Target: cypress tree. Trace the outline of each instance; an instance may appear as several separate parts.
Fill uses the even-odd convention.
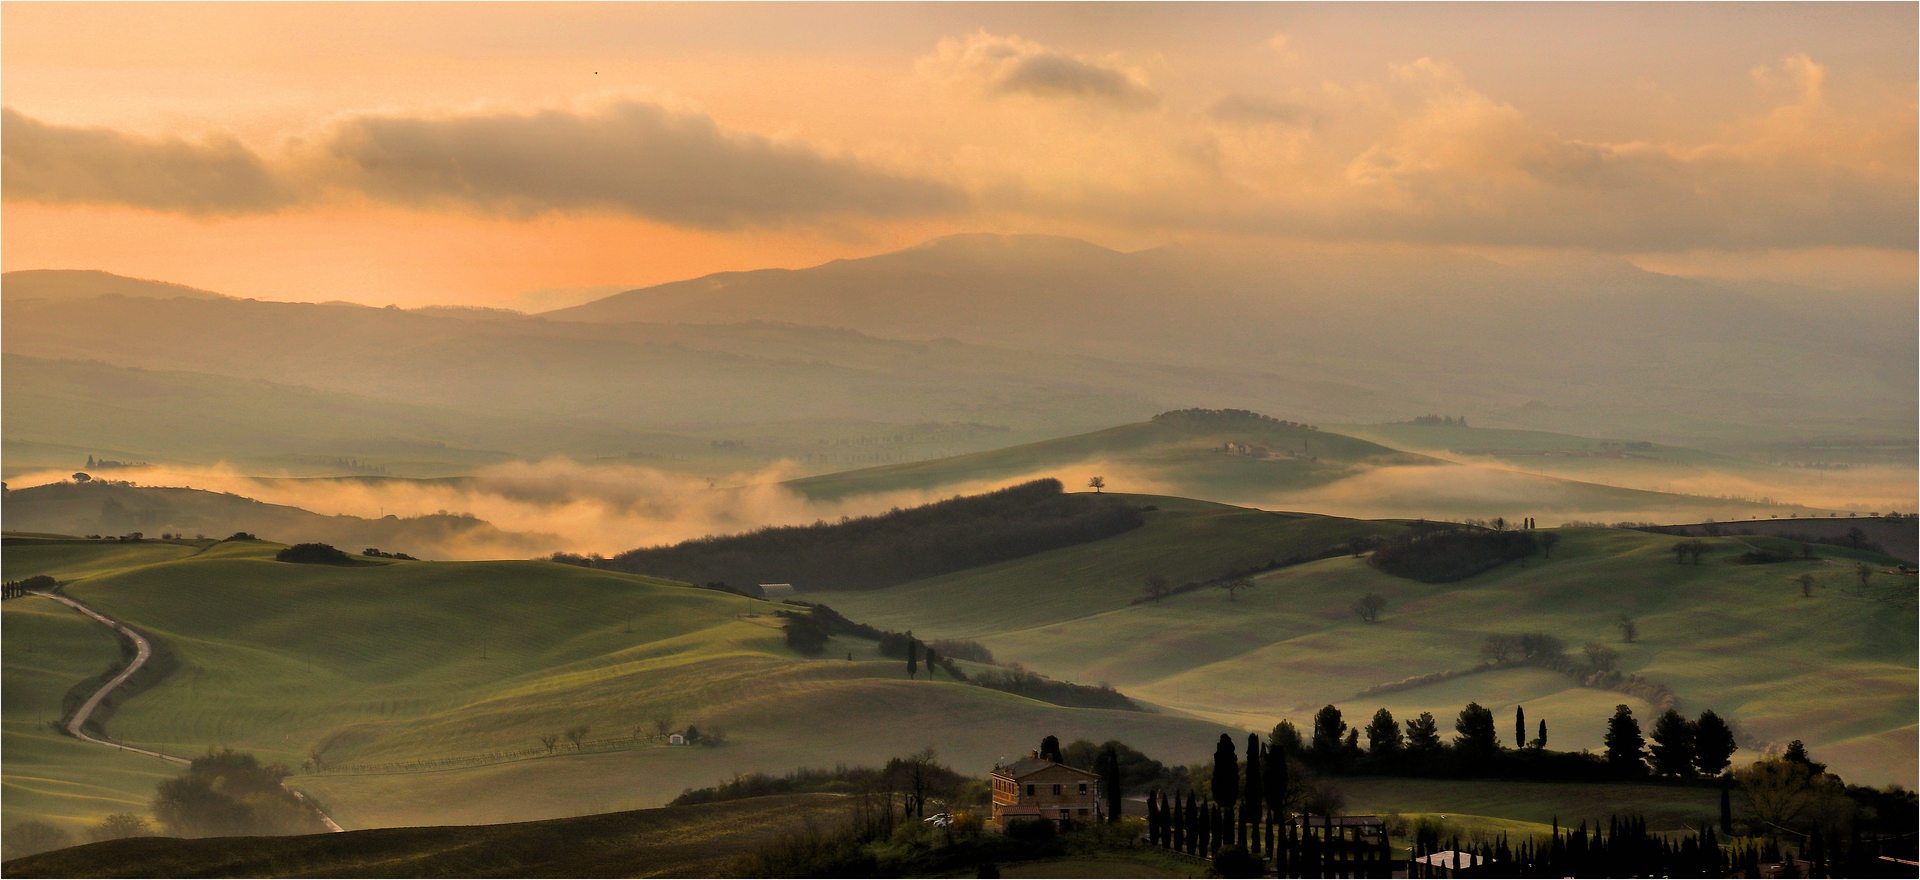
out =
[[[1515,727],[1515,749],[1523,748],[1527,741],[1527,728],[1523,706],[1516,705]]]
[[[912,634],[911,630],[906,631],[907,651],[906,663],[910,679],[916,678],[918,667],[918,658],[917,643]]]
[[[1123,806],[1121,789],[1122,785],[1118,754],[1114,743],[1109,742],[1103,756],[1105,764],[1105,777],[1103,781],[1109,824],[1119,823]]]
[[[1733,834],[1732,815],[1730,796],[1730,783],[1723,779],[1720,794],[1720,817],[1719,822],[1721,832],[1725,834]]]
[[[1248,751],[1245,789],[1240,824],[1243,829],[1249,825],[1253,826],[1250,852],[1260,852],[1260,829],[1264,806],[1263,771],[1261,764],[1261,746],[1257,734],[1250,733],[1248,737]]]
[[[1239,764],[1234,744],[1231,735],[1222,733],[1215,750],[1211,786],[1211,791],[1216,803],[1225,808],[1231,808],[1238,800],[1239,776]]]
[[[1043,760],[1048,760],[1057,763],[1064,763],[1058,736],[1049,735],[1043,738],[1039,751],[1039,757]]]
[[[1545,721],[1542,718],[1538,723],[1538,735],[1533,747],[1540,750],[1545,750],[1548,742],[1547,726]]]

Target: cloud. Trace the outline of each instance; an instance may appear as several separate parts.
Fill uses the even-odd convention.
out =
[[[40,202],[119,205],[194,215],[225,215],[273,211],[296,202],[294,190],[276,176],[258,156],[230,136],[212,136],[198,144],[178,139],[141,139],[106,128],[55,126],[6,109],[0,111],[0,170],[6,198]]]
[[[333,130],[321,149],[346,168],[343,181],[376,199],[410,205],[462,205],[517,217],[549,211],[599,210],[616,211],[687,227],[719,229],[781,224],[836,215],[907,217],[950,212],[961,207],[964,198],[943,184],[887,173],[846,157],[826,155],[804,145],[722,130],[711,118],[630,100],[588,114],[553,110],[531,113],[433,117],[365,116],[346,120]]]
[[[1013,35],[1001,37],[980,31],[964,39],[943,39],[932,56],[921,59],[921,69],[938,71],[951,80],[970,81],[988,95],[1025,95],[1048,99],[1076,100],[1126,109],[1146,109],[1160,104],[1160,96],[1151,89],[1142,73],[1122,67],[1115,60],[1098,61],[1077,57]]]
[[[109,204],[191,214],[265,213],[343,193],[406,206],[462,208],[515,217],[551,212],[611,211],[701,230],[772,226],[854,217],[885,218],[916,217],[963,210],[967,198],[945,184],[884,171],[850,157],[827,154],[806,145],[721,129],[710,117],[629,100],[595,110],[424,116],[366,115],[342,119],[303,144],[293,142],[271,162],[227,136],[201,142],[141,140],[109,129],[57,127],[6,109],[3,156],[7,200]]]

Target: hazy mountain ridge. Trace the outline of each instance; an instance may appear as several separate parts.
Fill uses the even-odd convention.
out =
[[[1693,411],[1716,411],[1720,394],[1765,390],[1737,403],[1743,413],[1770,424],[1815,414],[1913,410],[1915,341],[1883,297],[1803,290],[1804,306],[1775,284],[1765,296],[1699,281],[1647,272],[1621,260],[1597,257],[1502,265],[1483,258],[1433,251],[1302,246],[1249,255],[1175,246],[1125,254],[1066,238],[968,235],[944,238],[907,250],[802,269],[726,273],[636,290],[543,315],[557,320],[727,322],[752,318],[846,327],[883,335],[960,340],[1093,354],[1116,360],[1188,364],[1338,381],[1483,408],[1513,408],[1533,397],[1568,406],[1659,405],[1683,397]],[[1841,403],[1822,394],[1838,380],[1859,391]]]

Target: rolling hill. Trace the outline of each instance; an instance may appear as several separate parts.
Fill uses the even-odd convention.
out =
[[[1262,508],[1310,510],[1356,516],[1449,519],[1535,516],[1550,524],[1565,519],[1677,521],[1802,512],[1807,508],[1769,506],[1741,500],[1671,494],[1533,474],[1475,463],[1461,464],[1392,448],[1342,433],[1236,411],[1174,411],[1147,421],[1084,434],[942,459],[881,466],[791,480],[785,485],[813,499],[831,499],[905,489],[928,489],[1050,475],[1076,486],[1099,474],[1116,490],[1180,496]]]
[[[881,657],[872,641],[836,637],[820,660],[804,659],[785,646],[774,604],[640,577],[547,562],[397,563],[343,567],[275,562],[277,545],[261,542],[171,544],[131,553],[124,545],[10,541],[2,551],[9,577],[42,572],[63,579],[66,593],[140,628],[178,659],[178,672],[116,708],[106,727],[114,737],[177,754],[230,745],[307,771],[291,780],[346,827],[504,822],[647,807],[741,771],[874,763],[933,744],[950,765],[977,770],[1045,735],[1122,739],[1165,754],[1199,754],[1219,731],[1214,723],[1155,713],[1064,708],[948,679],[908,681],[899,661]],[[9,807],[9,818],[45,818],[69,825],[149,798],[153,778],[80,761],[82,744],[49,738],[7,755],[7,784],[33,787],[38,794]],[[6,603],[9,652],[85,637],[85,626],[36,636],[44,620],[85,623],[72,612],[19,616],[41,600],[21,599]],[[647,733],[661,717],[726,739],[717,747],[671,747]],[[578,725],[589,728],[578,751],[563,742],[548,756],[538,738]],[[102,630],[95,654],[76,653],[68,674],[114,650]],[[31,733],[45,719],[28,717],[8,735]],[[18,693],[52,692],[58,675]],[[5,667],[10,695],[17,668]],[[75,546],[116,558],[89,558]]]
[[[1278,540],[1290,525],[1272,513],[1205,508],[1168,512],[1139,530],[1091,544],[878,591],[818,595],[848,615],[930,636],[971,638],[1050,675],[1108,683],[1163,707],[1261,730],[1285,717],[1310,726],[1312,712],[1325,703],[1338,704],[1353,722],[1384,706],[1403,719],[1422,710],[1448,721],[1470,699],[1510,715],[1516,703],[1550,724],[1557,748],[1595,748],[1612,705],[1627,702],[1643,717],[1653,708],[1644,698],[1577,685],[1561,674],[1532,667],[1503,668],[1363,697],[1361,691],[1437,672],[1473,670],[1487,635],[1539,631],[1562,638],[1576,652],[1589,639],[1620,651],[1622,670],[1669,687],[1689,712],[1711,707],[1733,720],[1747,750],[1801,738],[1851,780],[1915,783],[1916,627],[1912,578],[1893,573],[1890,558],[1820,546],[1818,559],[1757,566],[1737,560],[1765,538],[1717,537],[1700,565],[1675,565],[1671,537],[1613,529],[1563,529],[1550,557],[1510,563],[1454,583],[1425,584],[1386,575],[1357,557],[1342,555],[1260,573],[1245,591],[1202,590],[1139,603],[1144,574],[1159,571],[1179,580],[1217,575],[1233,560],[1176,528],[1211,518],[1206,535],[1251,527]],[[1369,591],[1385,597],[1388,610],[1377,625],[1362,624],[1349,607]],[[1637,621],[1638,640],[1623,645],[1615,627],[1623,614]],[[1817,579],[1813,598],[1802,598],[1793,580],[1804,571]],[[1860,560],[1879,571],[1863,590],[1853,570]],[[1244,532],[1230,546],[1257,546]],[[1359,523],[1384,532],[1395,524]]]

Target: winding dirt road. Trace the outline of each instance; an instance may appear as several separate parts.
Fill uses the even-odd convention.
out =
[[[34,594],[62,603],[118,632],[130,640],[136,647],[135,657],[124,669],[89,697],[74,714],[65,727],[69,734],[83,741],[124,751],[147,755],[178,764],[191,765],[191,760],[92,736],[84,730],[84,726],[107,696],[123,684],[151,658],[152,646],[146,638],[125,624],[110,618],[67,596],[48,592],[35,592]],[[330,831],[340,832],[345,830],[322,811],[316,808],[315,812]],[[296,797],[303,801],[308,801],[306,795],[283,785]]]

